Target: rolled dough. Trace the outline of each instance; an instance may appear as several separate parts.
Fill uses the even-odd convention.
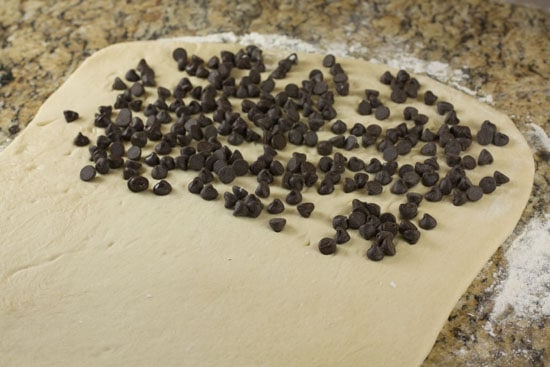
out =
[[[388,67],[354,59],[337,58],[350,77],[350,96],[336,97],[338,117],[350,125],[377,122],[385,128],[401,123],[401,108],[411,104],[430,117],[427,127],[439,126],[444,118],[420,101],[424,91],[430,89],[454,105],[462,124],[470,126],[474,134],[484,120],[489,119],[511,138],[507,147],[488,147],[496,160],[467,174],[474,182],[498,169],[512,180],[477,202],[454,208],[447,198],[438,203],[422,202],[418,211],[431,214],[440,222],[436,230],[424,231],[418,244],[412,246],[398,240],[396,255],[377,263],[365,258],[369,243],[353,232],[351,242],[339,246],[336,255],[322,256],[316,246],[319,239],[334,233],[329,222],[335,214],[350,214],[352,197],[376,203],[393,212],[405,199],[389,193],[388,185],[381,196],[367,196],[363,191],[345,195],[340,188],[333,195],[322,197],[310,188],[303,197],[317,206],[311,218],[301,218],[291,206],[282,214],[289,222],[282,233],[273,233],[267,223],[271,216],[264,212],[258,219],[234,218],[221,201],[207,202],[185,189],[195,172],[171,171],[168,178],[175,190],[169,195],[161,198],[150,193],[131,194],[119,172],[100,176],[89,184],[77,178],[81,167],[88,163],[88,150],[71,144],[78,131],[93,138],[104,131],[93,127],[93,118],[98,106],[112,104],[118,92],[111,89],[112,81],[145,58],[157,74],[157,84],[172,88],[186,74],[178,71],[170,55],[176,46],[207,59],[225,49],[236,51],[243,46],[228,44],[195,44],[172,41],[154,41],[116,44],[94,54],[46,101],[28,127],[0,155],[1,202],[0,240],[0,366],[283,366],[414,366],[422,363],[453,306],[486,261],[513,230],[530,195],[534,169],[531,151],[510,118],[466,95],[422,75],[416,75],[422,86],[418,99],[398,106],[389,100],[389,89],[377,80]],[[392,117],[379,123],[373,116],[359,116],[355,111],[366,87],[381,90],[381,100],[392,109]],[[290,81],[300,83],[314,67],[331,77],[321,64],[323,55],[299,54],[299,62],[278,87]],[[289,52],[264,50],[265,63],[270,69]],[[256,158],[261,152],[261,145],[245,144],[238,147],[245,157]],[[374,147],[346,153],[367,160],[380,156]],[[68,125],[63,119],[63,109],[77,110],[81,118]],[[413,154],[399,158],[399,164],[426,159],[418,154],[419,144]],[[253,176],[233,182],[252,191],[256,185]],[[481,147],[474,143],[467,152],[477,157]],[[290,144],[279,156],[287,160],[293,150]],[[316,163],[315,151],[299,147]],[[282,198],[286,191],[273,189],[274,195]],[[220,194],[230,188],[217,183]],[[149,89],[149,98],[155,99],[154,89]]]

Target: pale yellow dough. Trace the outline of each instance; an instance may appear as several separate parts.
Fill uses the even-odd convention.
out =
[[[119,172],[97,177],[91,184],[78,179],[80,168],[88,162],[88,150],[71,144],[78,131],[94,138],[104,130],[93,128],[93,117],[99,105],[113,104],[117,92],[111,89],[112,81],[145,58],[157,73],[157,84],[172,88],[186,74],[178,71],[170,53],[177,45],[206,59],[224,49],[238,50],[241,45],[185,44],[174,40],[117,44],[94,54],[47,100],[31,123],[0,156],[1,207],[0,211],[0,367],[39,366],[416,366],[423,361],[454,304],[489,257],[513,230],[528,199],[532,185],[534,166],[528,145],[509,118],[470,97],[423,76],[416,76],[423,87],[418,99],[398,106],[388,99],[389,88],[379,83],[378,78],[388,67],[359,60],[337,58],[351,78],[351,96],[337,98],[338,117],[348,124],[377,122],[373,116],[361,117],[354,112],[366,88],[377,88],[394,115],[380,124],[385,128],[402,122],[401,109],[411,104],[430,116],[429,128],[440,125],[443,118],[421,102],[422,92],[429,89],[454,105],[460,120],[475,132],[486,118],[511,137],[506,147],[488,146],[496,161],[467,174],[474,182],[498,169],[512,180],[481,200],[457,208],[448,202],[420,204],[420,215],[429,212],[440,222],[435,230],[422,232],[420,242],[415,247],[398,240],[397,255],[376,263],[365,259],[369,244],[353,231],[352,242],[339,246],[336,256],[323,256],[316,249],[319,238],[333,235],[330,222],[333,215],[350,213],[352,197],[375,202],[394,213],[405,198],[386,193],[372,198],[363,193],[344,194],[340,188],[331,196],[321,197],[312,189],[303,196],[317,205],[311,219],[300,218],[290,206],[284,214],[289,223],[282,233],[275,233],[268,228],[269,213],[255,219],[234,218],[221,201],[207,202],[187,191],[186,186],[195,172],[171,171],[168,178],[175,190],[166,197],[129,192]],[[312,68],[320,68],[330,81],[329,72],[321,66],[322,55],[299,54],[299,64],[278,87],[290,80],[300,83]],[[249,160],[261,153],[261,146],[243,144],[239,148]],[[268,68],[289,52],[264,50]],[[379,154],[371,147],[347,153],[367,160]],[[68,125],[62,117],[64,108],[80,112],[80,119]],[[234,182],[254,191],[255,179],[251,177]],[[400,159],[399,164],[425,159],[416,153]],[[474,143],[467,153],[477,157],[481,147]],[[280,156],[289,158],[290,145]],[[285,191],[273,189],[279,198]],[[220,193],[228,189],[218,184]]]

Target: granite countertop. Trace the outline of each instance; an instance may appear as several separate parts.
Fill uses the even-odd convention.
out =
[[[325,46],[338,43],[351,47],[361,45],[355,56],[382,60],[397,52],[422,60],[444,63],[451,70],[459,70],[461,77],[456,86],[460,89],[472,91],[511,117],[521,132],[528,136],[533,124],[540,126],[547,135],[550,128],[548,110],[550,95],[550,13],[547,9],[476,0],[456,2],[395,0],[391,1],[321,1],[303,2],[292,0],[255,1],[228,3],[222,1],[183,3],[175,0],[161,2],[153,0],[135,2],[128,0],[116,7],[109,0],[84,1],[32,1],[4,0],[0,17],[0,144],[10,141],[9,133],[25,127],[48,96],[61,85],[86,57],[107,45],[123,41],[229,32],[240,34],[254,32],[288,35],[316,45]],[[550,173],[547,153],[534,153],[537,168],[532,196],[514,234],[493,256],[456,305],[423,366],[542,366],[549,361],[549,330],[545,316],[521,317],[511,309],[497,319],[490,318],[496,290],[506,276],[507,263],[505,252],[510,243],[532,217],[548,215]]]

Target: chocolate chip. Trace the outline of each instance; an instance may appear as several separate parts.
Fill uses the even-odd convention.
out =
[[[407,97],[407,93],[404,90],[400,89],[394,89],[391,94],[390,97],[391,100],[396,103],[402,103],[406,102]]]
[[[285,199],[286,202],[291,205],[295,205],[299,204],[302,200],[302,195],[299,190],[292,189],[287,195]]]
[[[368,181],[365,187],[368,195],[377,195],[381,193],[383,189],[381,183],[375,180],[371,180],[373,181]]]
[[[458,206],[460,206],[464,204],[468,201],[466,194],[462,191],[458,189],[454,189],[453,192],[453,196],[452,201],[453,205]]]
[[[284,211],[285,208],[283,203],[280,199],[276,198],[267,206],[267,208],[266,209],[268,213],[273,214],[278,214]]]
[[[412,219],[417,216],[418,208],[416,204],[411,202],[407,202],[399,205],[399,212],[401,216],[401,218],[406,219]]]
[[[363,116],[368,115],[370,115],[372,112],[372,108],[371,103],[365,100],[362,100],[359,104],[357,110],[358,114]]]
[[[324,67],[330,68],[331,67],[335,64],[335,56],[331,54],[327,54],[323,59],[322,63]]]
[[[369,177],[366,173],[359,172],[354,175],[354,179],[356,187],[357,188],[359,189],[364,188],[367,182]]]
[[[397,179],[392,186],[390,190],[393,194],[403,194],[407,192],[408,190],[408,185],[402,180],[404,179]]]
[[[438,97],[431,91],[429,90],[424,93],[424,103],[427,105],[434,105]]]
[[[482,178],[479,182],[479,186],[480,186],[484,194],[489,194],[495,191],[497,184],[495,178],[491,176],[487,176]]]
[[[212,184],[208,183],[210,184],[203,185],[205,186],[200,191],[200,195],[203,199],[208,201],[215,200],[218,196],[218,191],[214,188]]]
[[[133,145],[128,149],[127,154],[128,159],[133,160],[140,160],[141,156],[141,148]]]
[[[228,184],[232,182],[236,178],[236,174],[234,168],[231,166],[226,165],[221,168],[218,172],[218,177],[221,183]]]
[[[500,132],[496,132],[494,135],[493,140],[494,141],[492,141],[495,146],[504,146],[508,144],[509,142],[509,137],[505,134]]]
[[[422,155],[429,156],[435,156],[437,152],[437,147],[435,143],[433,142],[427,142],[421,149],[420,151]]]
[[[388,118],[390,116],[390,112],[389,108],[383,105],[379,105],[381,106],[376,107],[375,112],[375,118],[378,120],[384,120]]]
[[[406,194],[407,201],[415,204],[418,206],[421,202],[423,198],[423,195],[419,193],[410,192]]]
[[[332,144],[328,141],[320,141],[317,146],[317,150],[318,154],[325,156],[331,154],[332,152]]]
[[[172,187],[169,182],[168,182],[164,180],[161,180],[155,184],[153,188],[154,195],[155,194],[161,196],[167,195],[168,194],[172,191]]]
[[[260,181],[257,187],[256,188],[255,193],[258,197],[265,198],[269,197],[270,193],[270,188],[268,183],[264,181]]]
[[[382,231],[378,233],[376,237],[376,241],[385,255],[388,256],[394,256],[396,252],[395,243],[394,245],[393,238],[393,234],[385,231]]]
[[[429,214],[425,213],[419,222],[419,226],[423,229],[429,230],[434,228],[437,226],[437,222],[435,218]]]
[[[385,161],[393,161],[397,158],[398,154],[397,150],[393,144],[389,143],[390,144],[387,144],[383,151],[383,157]]]
[[[465,169],[471,170],[475,168],[477,165],[476,159],[470,155],[465,155],[464,157],[463,155],[461,162],[462,166]]]
[[[436,172],[426,172],[422,175],[422,179],[421,180],[423,185],[429,187],[434,185],[438,182],[439,178],[439,174]]]
[[[65,120],[68,123],[72,122],[78,119],[79,118],[79,114],[77,112],[70,110],[64,110],[63,113]]]
[[[318,193],[321,195],[326,195],[331,194],[334,190],[334,183],[329,179],[326,179],[322,180],[318,189]]]
[[[281,232],[285,226],[287,221],[286,220],[285,218],[273,218],[269,220],[269,224],[273,231],[277,232]]]
[[[481,145],[487,145],[493,142],[494,137],[496,132],[496,128],[495,124],[494,124],[488,120],[485,120],[482,124],[477,134],[476,139],[477,137],[477,142]]]
[[[426,200],[432,202],[436,202],[441,200],[443,195],[441,191],[438,187],[432,187],[424,196]]]
[[[156,179],[162,179],[166,178],[168,173],[168,169],[164,166],[159,164],[155,166],[154,166],[151,171],[151,176]]]
[[[486,165],[493,163],[493,157],[489,151],[485,149],[482,149],[478,157],[477,164],[481,166]]]
[[[334,122],[334,123],[331,127],[331,131],[336,134],[343,134],[347,131],[347,127],[346,123],[341,120],[338,120]]]
[[[224,192],[223,196],[224,202],[224,207],[227,209],[232,209],[234,208],[237,201],[237,199],[235,195],[233,193],[229,192]]]
[[[319,251],[323,254],[325,255],[329,255],[335,253],[336,251],[337,244],[335,240],[331,238],[326,237],[326,238],[321,239],[318,244]]]
[[[379,79],[382,84],[390,85],[394,78],[390,71],[386,71],[381,75],[380,79]]]
[[[420,233],[418,230],[414,229],[409,229],[411,230],[405,230],[402,234],[403,239],[410,244],[416,244],[418,241],[420,237]]]
[[[510,181],[510,180],[506,175],[499,171],[495,171],[493,175],[494,178],[497,186],[499,186],[506,183]]]
[[[77,136],[74,138],[73,142],[75,146],[82,147],[87,145],[90,143],[90,139],[86,136],[79,132]]]
[[[204,187],[204,183],[203,182],[199,177],[195,177],[188,185],[188,191],[195,194],[199,194],[203,188]]]
[[[338,228],[337,230],[336,228],[336,233],[334,239],[335,240],[337,244],[343,244],[349,241],[351,237],[350,236],[346,229],[342,228]]]
[[[379,261],[383,259],[384,257],[384,252],[381,247],[377,244],[373,243],[369,249],[368,249],[366,254],[369,259],[373,261]]]
[[[149,185],[148,179],[142,176],[134,176],[129,178],[127,185],[130,191],[135,192],[141,192],[147,190]]]
[[[90,181],[94,179],[96,175],[96,170],[94,166],[91,165],[87,165],[83,167],[80,172],[80,179],[83,181]]]
[[[477,186],[470,186],[466,191],[466,195],[469,201],[470,201],[474,202],[480,200],[483,195],[483,191],[481,187]]]
[[[445,101],[441,101],[436,104],[437,111],[440,115],[444,115],[448,113],[449,112],[454,110],[454,106],[450,103]]]
[[[347,177],[344,180],[343,186],[343,190],[345,193],[349,193],[354,191],[358,188],[357,187],[355,180],[351,178]]]

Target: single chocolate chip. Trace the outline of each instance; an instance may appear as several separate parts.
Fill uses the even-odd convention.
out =
[[[329,179],[326,179],[322,180],[318,189],[318,193],[321,195],[326,195],[331,194],[334,190],[334,183]]]
[[[418,208],[416,204],[411,202],[407,202],[399,205],[399,212],[401,216],[401,218],[406,219],[412,219],[417,216]]]
[[[237,201],[237,199],[235,195],[233,193],[229,192],[224,192],[223,199],[224,197],[224,207],[227,209],[232,209],[234,208]]]
[[[273,214],[278,214],[284,211],[285,207],[284,208],[284,204],[280,199],[276,198],[267,206],[267,208],[266,209],[268,213]]]
[[[480,200],[483,195],[483,191],[481,187],[477,186],[470,186],[466,191],[466,195],[469,201],[470,201],[474,202]]]
[[[337,243],[334,239],[326,237],[326,238],[321,239],[318,244],[319,251],[323,254],[326,255],[332,254],[336,252]]]
[[[214,200],[218,197],[218,192],[214,187],[211,183],[204,185],[204,186],[200,192],[200,196],[205,200],[209,201]]]
[[[452,201],[453,205],[458,206],[465,204],[468,200],[466,195],[463,191],[456,189],[454,190],[453,191],[453,197]]]
[[[448,113],[449,112],[454,110],[454,106],[450,103],[445,101],[441,101],[436,103],[437,112],[441,115],[444,115]]]
[[[90,143],[90,139],[86,136],[79,132],[77,136],[74,139],[74,145],[81,147],[88,145]]]
[[[390,116],[390,112],[389,108],[383,105],[379,105],[381,106],[376,107],[375,112],[375,118],[378,120],[384,120],[388,118]]]
[[[136,161],[140,160],[141,156],[141,148],[133,145],[128,149],[127,154],[128,159],[132,160],[136,160]]]
[[[406,194],[407,201],[415,204],[418,206],[421,202],[423,198],[423,195],[419,193],[411,192],[410,192]]]
[[[390,190],[393,194],[403,194],[407,192],[408,190],[408,186],[404,181],[404,180],[400,178],[395,181]]]
[[[373,181],[368,181],[365,187],[368,195],[377,195],[381,193],[383,189],[381,183],[375,180],[371,180]]]
[[[336,228],[336,233],[334,239],[335,240],[337,244],[343,244],[349,241],[351,237],[350,236],[346,229],[342,228],[338,228],[337,230]]]
[[[357,189],[361,189],[365,187],[365,186],[368,181],[369,176],[365,173],[359,172],[354,175],[354,179],[355,183]]]
[[[269,224],[273,231],[277,232],[281,232],[285,226],[287,221],[286,220],[285,218],[273,218],[269,220]]]
[[[331,127],[331,131],[336,134],[343,134],[347,131],[347,127],[346,123],[341,120],[338,120],[334,122],[334,123]]]
[[[476,139],[477,137],[477,142],[481,145],[487,145],[493,142],[494,136],[496,132],[496,125],[489,121],[490,120],[485,120],[482,124],[477,134]]]
[[[258,197],[265,198],[269,197],[270,193],[270,189],[269,184],[265,181],[260,181],[257,187],[256,188],[255,193]]]
[[[360,211],[353,211],[348,217],[348,227],[351,229],[357,229],[366,222],[366,214]]]
[[[308,203],[310,202],[306,203],[302,203],[297,206],[297,209],[300,215],[305,218],[309,218],[314,209],[315,208],[313,203]]]
[[[479,186],[480,186],[484,194],[489,194],[495,191],[497,184],[495,178],[491,176],[487,176],[482,178],[479,182]]]
[[[320,141],[317,146],[317,147],[318,154],[325,156],[331,154],[332,152],[332,144],[328,141]]]
[[[377,244],[373,243],[369,249],[368,249],[366,254],[369,259],[373,261],[379,261],[383,259],[384,257],[384,252],[381,247]]]
[[[195,177],[188,185],[188,191],[195,194],[199,194],[203,188],[204,187],[204,183],[203,182],[199,177]]]
[[[127,185],[130,191],[135,192],[141,192],[147,190],[149,185],[148,179],[142,176],[134,176],[129,178]]]
[[[397,150],[394,145],[390,143],[391,144],[387,144],[383,151],[383,157],[385,161],[393,161],[397,158],[398,154]]]
[[[462,157],[461,163],[463,168],[466,169],[470,170],[474,169],[477,165],[476,159],[470,155],[466,155]]]
[[[382,84],[390,85],[394,78],[394,76],[389,71],[385,71],[381,76],[380,79],[379,79]]]
[[[496,132],[494,135],[493,140],[494,141],[492,141],[495,146],[504,146],[508,144],[509,142],[509,137],[505,134],[500,132]]]
[[[343,186],[343,190],[345,193],[349,193],[354,191],[358,188],[357,187],[355,180],[351,178],[347,177],[344,179]]]
[[[357,110],[358,114],[363,116],[368,115],[370,115],[372,112],[372,107],[369,101],[365,100],[362,100],[359,104]]]
[[[493,157],[489,151],[485,149],[482,149],[478,157],[477,164],[481,166],[486,165],[493,163]]]
[[[332,220],[332,225],[334,229],[342,228],[347,229],[348,227],[348,221],[346,216],[342,215],[336,215]]]
[[[418,230],[414,229],[408,229],[410,230],[405,230],[402,234],[403,239],[410,244],[416,244],[418,241],[420,237],[420,233]]]
[[[234,168],[231,166],[225,165],[217,172],[220,182],[227,184],[231,183],[236,178],[236,174]]]
[[[287,195],[285,199],[286,202],[291,205],[295,205],[299,204],[302,200],[302,195],[299,190],[292,189]]]
[[[441,191],[438,187],[432,187],[424,196],[426,200],[432,202],[436,202],[441,200],[443,195]]]
[[[421,149],[420,151],[422,155],[429,156],[435,156],[437,152],[437,147],[435,143],[433,142],[427,142]]]
[[[70,110],[64,110],[63,113],[65,120],[68,123],[72,122],[78,119],[79,118],[79,114],[77,112]]]
[[[110,168],[110,166],[108,158],[104,157],[102,157],[97,159],[95,167],[97,172],[101,174],[106,174],[109,172]]]
[[[87,165],[82,168],[80,172],[80,179],[83,181],[90,181],[94,179],[96,175],[96,171],[95,167],[91,165]]]
[[[435,218],[429,214],[427,213],[425,213],[419,222],[419,226],[423,229],[429,230],[434,228],[437,226],[437,222]]]
[[[439,178],[439,174],[436,172],[426,172],[422,175],[422,179],[421,180],[423,185],[429,187],[434,185],[438,182]]]
[[[390,98],[393,102],[398,103],[402,103],[406,102],[407,97],[407,93],[402,89],[399,89],[397,88],[393,90],[390,96]]]
[[[460,120],[457,116],[456,111],[452,110],[453,111],[449,111],[444,120],[445,123],[449,125],[455,125],[459,123],[460,121]]]
[[[154,195],[155,194],[161,196],[167,195],[168,194],[172,191],[172,187],[169,182],[168,182],[164,180],[161,180],[155,184],[153,188]]]
[[[327,54],[323,59],[322,63],[324,67],[325,67],[329,68],[333,66],[335,62],[335,56],[331,54]]]
[[[393,234],[382,236],[380,235],[384,232],[379,232],[377,235],[377,241],[385,256],[393,256],[396,254],[396,250],[395,245],[393,241]]]
[[[438,97],[431,91],[429,90],[424,93],[424,103],[427,105],[434,105]]]
[[[495,171],[493,175],[494,178],[497,186],[499,186],[506,183],[510,181],[510,180],[506,175],[499,171]]]
[[[379,172],[375,174],[374,180],[378,182],[382,185],[386,185],[390,183],[392,180],[392,173],[384,169]]]

